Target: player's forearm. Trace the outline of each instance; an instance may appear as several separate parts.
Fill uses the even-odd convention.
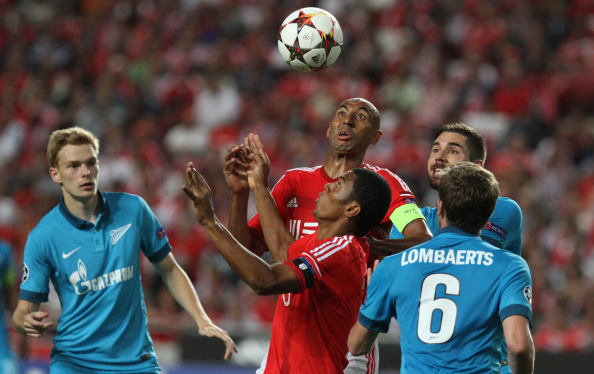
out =
[[[215,221],[204,223],[203,227],[218,250],[229,265],[240,278],[258,294],[269,294],[275,283],[275,277],[270,266],[262,259],[241,245],[219,221],[215,217]]]
[[[519,354],[508,353],[508,358],[509,364],[513,374],[532,374],[534,369],[534,350],[530,351]]]
[[[387,239],[383,240],[371,239],[369,241],[370,251],[379,255],[383,256],[387,256],[399,253],[409,248],[424,242],[430,239],[430,235],[429,237],[418,237],[398,239]]]
[[[368,330],[364,327],[357,321],[352,328],[349,334],[347,345],[350,353],[354,356],[359,356],[367,354],[371,349],[379,333]]]
[[[287,251],[289,247],[295,240],[285,225],[280,216],[273,198],[267,188],[261,186],[253,190],[255,201],[259,216],[264,236],[269,250],[273,259],[277,262],[281,262],[287,260]]]
[[[183,269],[179,265],[175,264],[170,271],[164,272],[163,278],[170,292],[174,298],[193,318],[198,325],[198,326],[203,327],[212,322],[205,311],[193,286],[189,278]]]
[[[232,235],[246,248],[251,249],[251,232],[248,224],[248,220],[247,216],[249,199],[249,190],[241,193],[230,192],[230,207],[228,224],[228,228]]]
[[[16,331],[21,334],[26,334],[25,332],[24,325],[24,321],[25,313],[22,312],[17,309],[13,314],[12,316],[12,320],[13,326],[15,330]]]

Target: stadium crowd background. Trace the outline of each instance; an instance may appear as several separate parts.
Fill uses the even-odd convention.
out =
[[[52,0],[2,0],[0,8],[0,235],[15,245],[15,263],[20,264],[27,235],[41,217],[59,201],[60,189],[49,179],[45,150],[50,131],[75,124],[96,132],[101,139],[100,189],[134,192],[145,198],[165,227],[176,256],[194,282],[207,311],[224,329],[253,331],[269,329],[276,298],[258,297],[232,274],[194,220],[187,198],[181,192],[186,162],[193,161],[212,186],[219,217],[226,223],[228,192],[221,174],[224,149],[253,131],[261,136],[272,161],[271,184],[289,168],[322,164],[327,148],[325,130],[338,102],[349,97],[366,97],[380,109],[384,134],[379,144],[368,152],[367,162],[389,168],[408,183],[422,205],[435,205],[436,195],[426,184],[426,162],[435,129],[446,123],[458,120],[476,128],[487,137],[489,150],[486,165],[499,179],[502,195],[515,199],[523,209],[523,257],[528,261],[533,277],[534,338],[537,351],[564,352],[594,352],[594,1],[590,0],[461,0],[457,1],[349,0],[304,1],[246,0]],[[278,53],[275,37],[281,22],[290,12],[305,6],[317,6],[332,12],[346,35],[343,50],[336,64],[321,73],[301,73],[291,70]],[[154,340],[175,342],[187,316],[179,310],[152,267],[145,261],[143,281]],[[44,307],[60,310],[55,301]]]

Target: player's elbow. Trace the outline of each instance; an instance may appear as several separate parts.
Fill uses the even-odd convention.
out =
[[[370,349],[369,349],[359,342],[350,336],[347,343],[349,352],[354,356],[360,356],[364,355],[368,353]]]
[[[361,347],[355,346],[351,346],[353,345],[349,344],[348,347],[350,353],[354,356],[360,356],[364,355],[368,353],[368,351],[367,351]]]
[[[534,352],[535,352],[533,343],[532,339],[527,338],[525,339],[517,339],[509,341],[506,341],[507,346],[509,354],[514,356],[527,358],[534,357]]]

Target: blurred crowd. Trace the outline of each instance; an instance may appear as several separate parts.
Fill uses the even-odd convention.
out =
[[[383,136],[378,145],[369,149],[367,162],[388,168],[407,182],[422,205],[435,205],[436,195],[426,184],[426,162],[435,130],[447,122],[461,121],[479,130],[488,140],[487,168],[496,174],[501,186],[501,195],[516,199],[523,211],[523,256],[529,263],[533,279],[534,338],[537,350],[560,352],[594,352],[594,0],[336,0],[314,1],[292,0],[0,0],[0,236],[14,244],[16,263],[20,263],[27,235],[42,216],[59,202],[60,190],[49,177],[45,149],[51,130],[77,125],[91,130],[101,138],[100,189],[133,192],[145,198],[164,226],[177,258],[193,281],[208,312],[223,328],[248,330],[269,329],[276,299],[257,296],[229,270],[195,220],[182,188],[186,163],[192,160],[213,189],[215,207],[222,222],[228,215],[228,192],[221,173],[225,147],[241,141],[250,131],[260,135],[272,162],[271,185],[289,168],[323,164],[327,147],[325,130],[338,103],[348,97],[365,97],[381,110]],[[279,25],[290,12],[305,6],[317,6],[331,12],[340,22],[345,38],[341,55],[333,66],[317,74],[293,71],[279,56],[276,39]],[[148,311],[156,339],[175,339],[179,318],[187,318],[171,300],[155,270],[145,260],[143,274]]]

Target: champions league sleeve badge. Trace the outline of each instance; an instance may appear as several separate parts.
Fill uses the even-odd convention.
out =
[[[22,275],[22,283],[24,283],[28,280],[29,276],[29,269],[25,262],[24,264],[23,262]]]

